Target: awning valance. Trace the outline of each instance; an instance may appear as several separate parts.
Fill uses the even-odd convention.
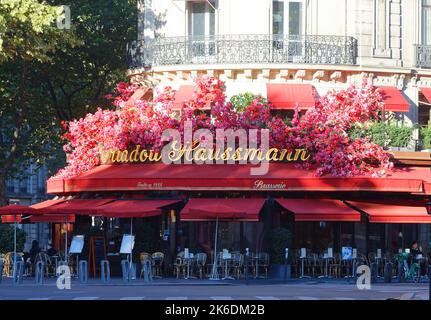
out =
[[[380,87],[381,91],[382,92],[385,105],[384,109],[385,111],[402,112],[409,112],[409,104],[405,97],[402,94],[400,90],[399,90],[395,87]]]
[[[200,221],[219,220],[253,221],[259,221],[259,214],[266,200],[262,198],[232,198],[228,199],[214,198],[195,198],[189,200],[186,205],[180,213],[181,221]]]
[[[268,101],[272,103],[274,109],[295,109],[297,105],[299,109],[306,109],[311,108],[315,106],[314,90],[312,85],[308,84],[290,84],[268,83],[267,86],[267,97]]]
[[[431,223],[431,215],[428,215],[425,207],[404,206],[398,205],[387,204],[377,203],[363,202],[347,201],[350,205],[358,210],[367,214],[371,223]]]
[[[339,200],[327,199],[291,199],[277,198],[276,201],[287,210],[293,213],[295,217],[295,221],[335,221],[354,222],[358,222],[361,220],[360,213],[346,205],[346,204]]]
[[[202,165],[190,164],[167,165],[162,163],[147,164],[123,164],[101,165],[79,176],[64,180],[62,193],[105,191],[177,190],[209,190],[258,191],[361,191],[425,193],[424,183],[431,180],[431,171],[426,167],[395,168],[385,177],[357,176],[348,178],[327,176],[317,177],[314,169],[308,170],[296,167],[294,163],[270,163],[268,172],[261,176],[251,175],[251,168],[256,167],[250,164],[228,164],[216,165],[206,164]],[[50,179],[47,184],[49,193],[59,193],[56,182],[51,190],[51,183],[57,179]]]
[[[420,87],[420,90],[424,96],[425,96],[429,103],[431,103],[431,88]]]
[[[90,215],[94,213],[98,206],[114,201],[114,199],[73,199],[66,201],[56,205],[49,206],[43,209],[37,209],[44,214],[57,214],[61,215],[72,214],[77,214]]]
[[[75,221],[75,215],[71,215],[71,214],[67,215],[53,214],[43,214],[41,215],[31,215],[29,219],[30,221],[28,222],[33,223],[74,223]]]
[[[106,217],[129,218],[141,218],[155,216],[160,215],[162,212],[161,208],[176,204],[183,201],[181,200],[115,200],[117,201],[110,202],[104,205],[98,207],[94,210],[94,214]]]

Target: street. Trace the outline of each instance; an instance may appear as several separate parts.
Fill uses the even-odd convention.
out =
[[[310,280],[306,281],[294,280],[288,283],[271,283],[265,280],[251,281],[248,286],[243,282],[239,283],[229,282],[212,282],[204,280],[195,280],[187,281],[174,279],[170,280],[155,280],[152,284],[137,280],[128,285],[123,284],[120,279],[112,279],[110,284],[101,284],[99,280],[92,279],[86,284],[81,284],[74,279],[71,284],[71,289],[58,290],[56,286],[54,279],[49,279],[42,285],[36,285],[32,279],[26,279],[21,285],[13,285],[10,279],[4,279],[0,286],[0,300],[7,300],[382,300],[389,299],[412,300],[428,300],[428,283],[417,284],[407,283],[402,284],[394,283],[389,284],[383,283],[371,284],[371,290],[360,290],[351,282],[350,284],[345,281],[322,281]]]

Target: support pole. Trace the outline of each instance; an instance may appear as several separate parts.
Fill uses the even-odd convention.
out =
[[[213,263],[211,275],[210,280],[220,280],[217,269],[217,251],[218,233],[218,216],[216,219],[215,237],[215,241]]]

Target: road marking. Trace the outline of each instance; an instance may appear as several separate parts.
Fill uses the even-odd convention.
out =
[[[73,299],[71,300],[95,300],[99,298],[100,297],[77,297]]]
[[[212,300],[235,300],[230,296],[210,296],[209,298]]]
[[[26,300],[44,301],[47,300],[51,299],[49,298],[29,298]]]
[[[254,296],[258,299],[263,300],[279,300],[281,299],[273,296]]]
[[[320,299],[316,297],[302,296],[301,296],[296,297],[300,300],[318,300]]]
[[[166,297],[165,300],[188,300],[188,297],[180,296],[176,297]]]
[[[355,298],[347,297],[335,297],[335,300],[357,300]]]
[[[120,298],[120,300],[143,300],[146,298],[144,297],[124,297]]]

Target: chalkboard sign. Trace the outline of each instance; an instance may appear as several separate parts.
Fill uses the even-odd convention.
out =
[[[106,260],[106,246],[104,237],[98,237],[94,236],[90,238],[89,254],[90,262],[90,268],[93,272],[93,276],[96,277],[96,272],[100,270],[100,263],[102,260]]]

